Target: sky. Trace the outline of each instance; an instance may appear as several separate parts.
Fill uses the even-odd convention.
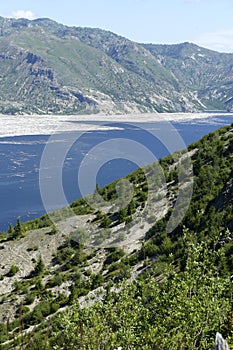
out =
[[[100,28],[111,31],[134,41],[146,43],[165,44],[171,44],[185,42],[192,42],[204,47],[223,52],[233,52],[233,0],[64,0],[1,0],[0,15],[4,17],[25,18],[32,19],[46,17],[67,25],[86,27]]]

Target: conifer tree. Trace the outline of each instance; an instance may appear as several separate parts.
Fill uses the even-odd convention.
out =
[[[36,275],[38,275],[42,274],[42,273],[44,270],[45,266],[41,256],[40,256],[38,261],[35,267],[34,271]]]
[[[23,232],[22,225],[20,221],[20,218],[18,218],[15,227],[14,225],[13,236],[14,239],[19,238],[22,236]]]

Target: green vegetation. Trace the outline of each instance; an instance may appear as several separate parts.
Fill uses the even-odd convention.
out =
[[[220,275],[216,263],[219,257],[215,251],[209,249],[202,243],[192,243],[186,230],[185,235],[187,258],[183,271],[177,271],[174,261],[167,265],[162,274],[158,276],[155,269],[151,269],[132,284],[124,283],[118,286],[121,290],[117,293],[108,289],[105,294],[102,302],[97,302],[91,307],[80,308],[75,298],[71,308],[52,320],[49,325],[44,325],[46,331],[23,336],[23,341],[27,342],[30,349],[35,349],[37,343],[46,344],[46,349],[102,349],[113,349],[121,346],[130,349],[187,349],[191,350],[198,349],[210,349],[213,345],[216,330],[221,331],[230,343],[232,334],[232,281]],[[30,319],[37,323],[44,317],[57,309],[59,304],[44,302],[36,307]],[[15,343],[19,345],[22,340],[18,339]]]
[[[42,256],[40,256],[38,261],[36,265],[34,270],[34,274],[37,275],[37,276],[42,274],[44,270],[45,266],[43,261],[41,257]]]
[[[1,87],[0,111],[4,114],[36,113],[41,114],[71,114],[96,113],[104,111],[123,113],[136,109],[140,112],[170,112],[202,110],[204,105],[207,109],[232,110],[232,84],[229,78],[229,72],[231,68],[232,55],[212,51],[187,43],[176,45],[163,45],[139,44],[110,32],[98,29],[68,27],[48,19],[30,21],[23,19],[5,19],[0,17],[1,33],[0,43],[1,53],[0,61]]]
[[[21,223],[20,218],[18,218],[16,223],[14,227],[10,224],[9,227],[7,234],[8,232],[8,239],[12,239],[13,240],[18,239],[23,237],[24,231],[23,225]]]
[[[111,349],[119,347],[131,349],[198,349],[210,349],[217,329],[223,332],[226,337],[232,335],[227,328],[232,304],[231,298],[232,288],[230,280],[220,277],[214,263],[217,256],[204,247],[204,245],[187,242],[187,249],[188,257],[184,271],[179,274],[171,263],[164,272],[163,278],[159,283],[151,270],[149,276],[144,276],[132,285],[123,284],[121,292],[117,294],[113,292],[106,295],[104,302],[98,302],[90,308],[86,307],[82,310],[77,303],[67,312],[59,317],[52,326],[51,337],[49,341],[50,347],[64,349],[74,348],[95,349]],[[62,327],[63,333],[59,332]]]
[[[91,234],[86,228],[76,227],[62,241],[53,255],[51,263],[46,265],[39,253],[40,248],[29,250],[37,257],[34,262],[33,271],[24,279],[17,279],[18,268],[13,264],[6,274],[0,277],[3,281],[14,276],[14,290],[7,295],[3,295],[0,301],[2,307],[10,297],[16,306],[14,318],[8,322],[0,324],[0,338],[2,342],[10,340],[10,344],[3,344],[6,349],[18,349],[23,343],[29,349],[37,349],[39,345],[45,349],[115,349],[119,347],[131,349],[166,349],[189,350],[200,349],[207,350],[212,349],[216,332],[221,332],[231,346],[233,343],[233,303],[232,299],[233,285],[231,279],[233,264],[232,254],[233,250],[233,199],[233,164],[232,160],[233,124],[208,135],[189,147],[193,165],[194,183],[192,200],[184,217],[178,226],[171,232],[166,228],[174,213],[172,205],[165,215],[154,224],[153,219],[140,248],[129,254],[118,246],[99,248],[86,245]],[[182,186],[187,186],[184,157],[179,166],[176,160],[183,156],[183,152],[177,152],[174,156],[170,156],[140,170],[134,172],[126,177],[132,184],[133,194],[130,202],[126,207],[114,211],[114,203],[117,199],[116,182],[105,187],[96,189],[107,201],[112,210],[106,214],[103,210],[94,211],[86,204],[84,199],[73,203],[70,207],[87,214],[89,226],[97,229],[98,233],[93,239],[100,244],[111,237],[112,229],[126,227],[116,235],[116,242],[122,241],[122,248],[128,235],[126,223],[131,217],[133,222],[139,212],[146,207],[146,203],[151,194],[144,173],[154,172],[158,164],[162,167],[167,184],[171,204],[175,203],[178,185],[178,168],[182,176]],[[26,228],[35,226],[38,231],[39,222],[48,222],[45,217],[23,225],[18,222],[24,236],[28,234]],[[63,235],[50,224],[43,237],[54,239]],[[50,215],[60,221],[63,213],[67,218],[70,210],[65,209]],[[154,187],[158,192],[162,182],[161,175],[157,176]],[[68,306],[65,310],[54,317],[52,316],[60,307]],[[31,332],[21,333],[32,325],[39,325]],[[2,243],[19,243],[23,237],[19,238]],[[178,210],[182,210],[184,202],[180,201]],[[12,235],[15,228],[10,227],[8,235]],[[52,230],[57,231],[50,236]]]
[[[12,277],[13,276],[19,271],[19,267],[14,265],[12,265],[7,275],[8,277]]]

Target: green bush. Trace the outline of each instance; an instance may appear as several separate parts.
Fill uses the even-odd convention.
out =
[[[15,265],[11,265],[11,267],[7,275],[8,277],[12,277],[13,276],[19,271],[19,267]]]
[[[125,255],[124,250],[119,248],[110,248],[110,252],[108,256],[106,258],[104,262],[104,265],[110,265],[112,263],[117,261]]]
[[[60,286],[62,284],[63,280],[63,276],[61,274],[57,273],[52,279],[50,279],[46,286],[51,287]]]
[[[27,294],[25,297],[24,302],[25,305],[29,305],[33,303],[35,299],[35,295],[33,293],[29,293],[31,294]]]
[[[186,247],[188,255],[184,272],[178,273],[171,267],[164,271],[159,284],[153,276],[144,277],[132,284],[123,284],[120,293],[108,292],[103,303],[97,302],[91,307],[80,309],[78,303],[64,313],[58,316],[56,324],[54,325],[50,342],[52,347],[59,343],[59,348],[65,350],[78,348],[95,349],[116,349],[120,346],[130,349],[143,349],[147,350],[156,349],[160,350],[167,349],[176,349],[193,350],[197,349],[208,350],[213,346],[216,330],[220,331],[227,336],[224,329],[231,307],[230,297],[231,293],[230,281],[220,277],[217,272],[215,265],[216,254],[208,250],[201,244],[195,245],[188,243]]]

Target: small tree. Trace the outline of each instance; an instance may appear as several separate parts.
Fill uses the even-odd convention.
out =
[[[35,275],[41,275],[44,270],[45,266],[41,256],[40,256],[38,261],[35,267],[34,271]]]
[[[122,223],[126,221],[127,217],[127,212],[126,208],[124,208],[120,210],[119,215],[119,223]]]
[[[58,231],[55,225],[53,224],[51,228],[51,232],[50,230],[49,235],[55,235]]]
[[[102,228],[109,228],[112,223],[112,220],[105,214],[103,217],[101,225]]]
[[[22,225],[20,221],[20,218],[18,218],[15,226],[13,230],[12,237],[13,235],[13,239],[16,239],[22,237],[23,232]]]
[[[9,224],[9,226],[8,231],[7,231],[9,235],[12,235],[14,231],[12,224]]]

